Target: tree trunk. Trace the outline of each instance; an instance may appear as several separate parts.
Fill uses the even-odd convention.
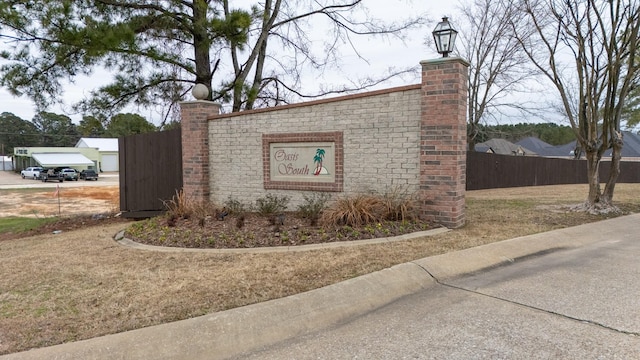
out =
[[[587,174],[588,178],[589,190],[588,197],[585,205],[587,209],[595,209],[600,201],[601,193],[599,174],[600,157],[596,149],[590,149],[586,152],[587,166]]]
[[[240,111],[244,103],[242,95],[246,80],[252,67],[254,62],[258,59],[261,54],[266,54],[266,44],[263,48],[263,45],[267,40],[274,23],[278,15],[282,0],[276,0],[274,5],[271,0],[265,1],[265,12],[263,15],[263,23],[260,35],[251,54],[242,68],[237,67],[235,71],[236,72],[233,96],[232,112],[236,112]],[[262,81],[261,69],[264,64],[260,63],[258,69],[260,72],[256,74],[255,78]],[[254,84],[251,89],[259,89],[262,84]],[[251,108],[253,108],[255,96],[250,103]],[[260,60],[264,61],[264,57]]]
[[[209,90],[208,100],[212,98],[212,78],[210,56],[210,40],[207,33],[207,16],[208,6],[206,1],[202,0],[195,0],[193,4],[193,13],[194,47],[195,67],[196,75],[195,84],[200,83],[206,85]]]
[[[475,147],[476,143],[475,136],[469,135],[468,134],[467,141],[468,147],[468,151],[475,151]]]
[[[612,143],[612,154],[610,170],[609,176],[602,196],[602,202],[610,206],[613,206],[613,196],[615,187],[620,171],[621,152],[623,145],[623,140],[621,134],[617,134],[615,138]]]
[[[256,61],[256,70],[251,88],[247,95],[245,110],[250,110],[254,108],[254,104],[260,91],[262,85],[264,66],[266,58],[267,46],[268,38],[265,38],[260,47]],[[271,19],[272,13],[271,15],[272,0],[265,0],[265,11],[263,15],[262,28],[263,32],[268,32],[272,23]]]

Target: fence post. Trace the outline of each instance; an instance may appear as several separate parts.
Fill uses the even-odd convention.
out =
[[[433,221],[453,229],[465,225],[466,148],[467,150],[466,133],[468,62],[456,56],[431,60],[421,61],[422,73],[421,137],[420,144],[420,196],[421,215],[423,219]]]
[[[183,178],[183,189],[185,197],[196,202],[206,202],[210,200],[209,171],[209,148],[208,117],[218,115],[220,110],[220,105],[209,101],[197,100],[198,101],[180,102],[181,114],[181,127]]]

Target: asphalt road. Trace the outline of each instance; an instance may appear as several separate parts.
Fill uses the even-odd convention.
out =
[[[640,359],[640,235],[636,217],[632,229],[614,229],[613,235],[579,248],[551,248],[537,254],[514,260],[508,265],[488,269],[455,279],[440,279],[438,284],[401,299],[382,308],[332,328],[289,340],[261,350],[241,355],[236,359]]]

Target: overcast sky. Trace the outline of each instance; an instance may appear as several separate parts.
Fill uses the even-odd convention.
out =
[[[392,21],[396,19],[400,20],[408,15],[426,13],[432,24],[424,31],[412,33],[408,38],[406,44],[396,42],[384,44],[377,42],[362,42],[357,45],[369,62],[368,66],[357,59],[347,57],[343,58],[345,69],[352,68],[354,72],[360,72],[363,76],[368,72],[383,71],[390,67],[405,67],[418,65],[421,60],[439,57],[435,50],[423,44],[425,37],[430,35],[432,29],[442,16],[451,16],[455,25],[454,11],[456,2],[448,2],[433,0],[365,0],[366,5],[371,9],[373,16]],[[58,106],[47,110],[51,112],[68,115],[77,124],[83,116],[79,114],[70,114],[68,106],[82,98],[92,89],[100,85],[108,83],[111,75],[97,70],[92,77],[80,77],[76,79],[74,84],[68,84],[63,98],[67,106]],[[18,98],[11,96],[5,88],[0,88],[0,112],[10,112],[25,120],[31,120],[35,113],[33,103],[25,97]],[[383,84],[382,88],[404,85],[403,80]],[[154,118],[158,114],[150,113],[139,113],[150,121],[157,122]],[[328,78],[335,77],[336,82],[340,83],[340,77],[336,74],[327,74]],[[417,83],[412,80],[404,80],[410,84]],[[132,108],[130,112],[138,112]]]

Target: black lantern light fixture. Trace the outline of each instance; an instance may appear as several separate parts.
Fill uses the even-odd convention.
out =
[[[437,52],[443,55],[443,57],[448,57],[448,54],[453,51],[454,46],[455,42],[458,32],[451,25],[448,20],[448,17],[443,17],[441,22],[438,23],[434,29],[433,34],[437,50]]]

